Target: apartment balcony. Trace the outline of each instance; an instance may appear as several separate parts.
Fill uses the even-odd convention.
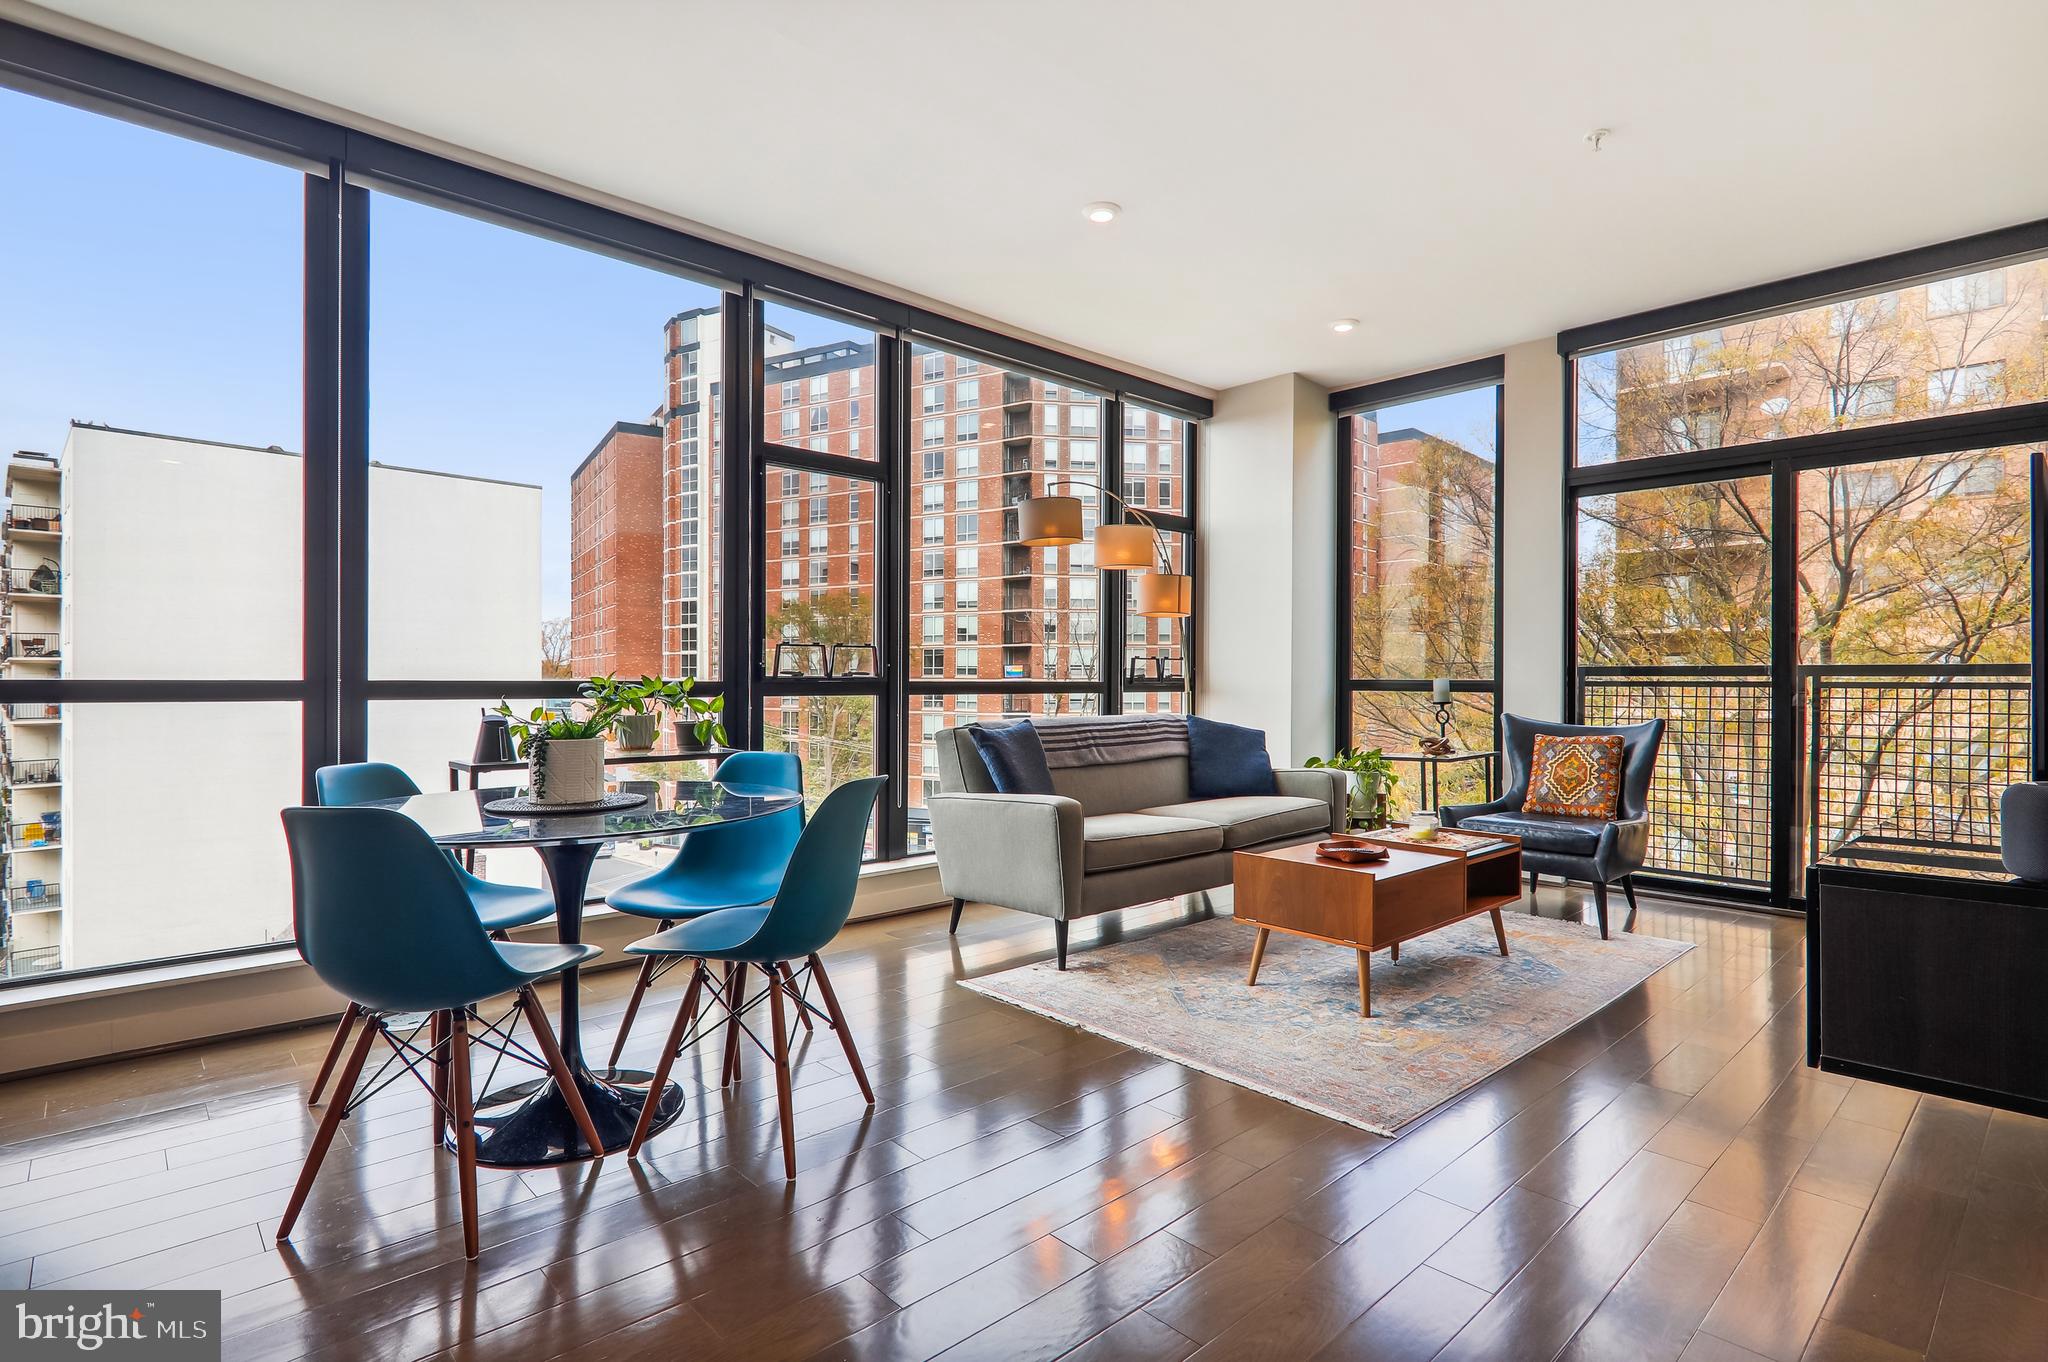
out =
[[[55,600],[62,597],[62,576],[54,566],[43,565],[30,568],[8,566],[0,569],[0,592],[10,597],[41,597]]]
[[[2007,785],[2031,779],[2028,675],[2025,666],[1805,666],[1798,668],[1798,761],[1793,774],[1796,814],[1788,820],[1795,869],[1853,842],[1900,840],[1955,849],[1997,852],[1999,795]],[[1762,889],[1770,884],[1774,841],[1771,682],[1765,667],[1583,668],[1578,681],[1582,720],[1591,724],[1626,724],[1662,716],[1668,724],[1651,792],[1652,828],[1648,869],[1710,883]]]
[[[62,837],[54,830],[30,820],[22,823],[8,822],[4,828],[4,842],[0,847],[10,857],[34,856],[46,852],[53,853],[61,850]]]
[[[48,946],[25,950],[10,949],[0,953],[0,977],[10,978],[59,972],[62,968],[61,946]]]
[[[9,783],[12,788],[51,786],[61,783],[61,766],[58,758],[11,760],[6,765]]]
[[[9,631],[6,635],[5,657],[12,662],[54,665],[61,661],[59,637],[56,633]]]
[[[61,534],[60,510],[54,506],[27,504],[18,501],[10,504],[0,514],[0,528],[9,539],[34,540],[57,540]]]
[[[61,722],[62,706],[55,702],[8,703],[3,709],[6,717],[11,725],[47,725]]]
[[[5,900],[7,911],[14,916],[60,910],[63,906],[61,888],[54,882],[45,885],[38,881],[33,881],[30,886],[13,888],[6,891]]]
[[[1033,380],[1026,375],[1013,373],[1009,373],[1004,375],[1002,401],[1006,407],[1030,403],[1033,399]]]

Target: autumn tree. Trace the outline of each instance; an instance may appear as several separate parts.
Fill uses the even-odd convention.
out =
[[[767,750],[795,751],[803,762],[806,800],[813,803],[846,778],[874,773],[875,719],[872,696],[800,696],[796,727],[768,725],[763,728]],[[778,605],[766,618],[767,664],[773,668],[775,644],[838,646],[873,643],[873,600],[869,593],[836,589],[801,596]]]

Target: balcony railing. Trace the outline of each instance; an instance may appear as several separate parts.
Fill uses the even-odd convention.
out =
[[[6,902],[10,911],[17,913],[42,911],[62,907],[61,889],[55,882],[39,887],[34,886],[10,888],[6,893]]]
[[[61,704],[54,702],[18,702],[5,705],[5,710],[8,718],[15,721],[24,722],[52,721],[61,719]]]
[[[61,576],[55,568],[47,566],[25,567],[8,566],[0,569],[0,589],[11,595],[27,595],[57,597],[61,595]]]
[[[60,783],[61,779],[60,761],[56,757],[45,759],[19,760],[9,762],[6,767],[10,784],[16,786]]]
[[[1804,780],[1807,839],[1801,860],[1830,853],[1854,836],[1879,836],[1947,846],[1997,847],[1999,797],[2006,786],[2031,779],[2029,670],[2024,666],[1908,667],[1800,668],[1808,734]]]
[[[60,513],[58,507],[33,505],[16,502],[7,505],[4,522],[7,528],[12,529],[54,533],[60,529]]]
[[[60,652],[59,636],[54,633],[33,633],[11,632],[6,637],[6,656],[17,659],[48,661],[58,661]]]
[[[1957,846],[1996,847],[1998,796],[2006,785],[2030,778],[2028,669],[2002,666],[1807,666],[1798,668],[1801,752],[1792,862],[1795,869],[1859,836],[1886,836]],[[1579,674],[1580,711],[1587,724],[1625,724],[1660,717],[1668,722],[1650,797],[1653,820],[1648,868],[1694,880],[1753,887],[1770,885],[1774,845],[1771,686],[1766,667],[1583,667]]]
[[[17,949],[0,952],[0,977],[17,977],[56,972],[61,969],[61,946],[48,946],[24,950]]]

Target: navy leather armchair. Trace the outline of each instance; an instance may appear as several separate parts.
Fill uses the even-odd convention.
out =
[[[1532,891],[1543,873],[1592,884],[1602,938],[1608,937],[1608,885],[1619,881],[1630,907],[1624,930],[1634,930],[1637,908],[1632,876],[1646,861],[1650,821],[1647,799],[1665,723],[1662,719],[1622,727],[1598,727],[1546,722],[1509,714],[1501,718],[1508,779],[1505,794],[1486,804],[1446,806],[1440,812],[1444,825],[1521,837],[1523,865],[1529,872]],[[1617,815],[1609,820],[1523,812],[1536,736],[1619,735],[1624,741],[1622,780]]]

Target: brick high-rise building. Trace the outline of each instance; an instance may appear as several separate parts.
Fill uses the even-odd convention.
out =
[[[663,500],[663,429],[655,424],[616,422],[571,475],[571,636],[569,666],[578,677],[614,672],[630,677],[664,671],[662,564],[664,552]]]
[[[1009,714],[1071,713],[1094,703],[1088,695],[943,691],[947,683],[1019,680],[1100,684],[1097,581],[1091,544],[1034,551],[1016,542],[1015,502],[1070,477],[1092,483],[1099,475],[1103,404],[1097,395],[935,348],[911,347],[910,476],[902,501],[911,526],[909,598],[888,605],[908,612],[912,698],[912,849],[922,845],[924,796],[937,780],[930,738],[940,726]],[[762,499],[764,669],[785,675],[864,674],[883,666],[875,620],[881,524],[876,483],[775,465],[772,456]],[[664,675],[716,677],[721,550],[718,526],[720,316],[703,308],[669,319],[665,333],[666,389],[661,425],[663,551],[659,601]],[[790,333],[770,329],[764,361],[763,434],[771,444],[871,462],[881,459],[874,342],[862,337],[798,347]],[[872,701],[861,697],[769,697],[762,716],[767,743],[800,751],[817,789],[875,768]],[[1124,496],[1139,507],[1184,511],[1184,424],[1180,419],[1132,408],[1126,412]],[[1185,676],[1179,621],[1131,619],[1128,649],[1152,673]],[[572,521],[604,530],[584,503],[599,493],[579,482],[572,486]],[[1178,695],[1133,692],[1133,709],[1176,708]],[[578,539],[576,553],[606,559],[607,548]],[[576,657],[585,657],[580,611]]]

